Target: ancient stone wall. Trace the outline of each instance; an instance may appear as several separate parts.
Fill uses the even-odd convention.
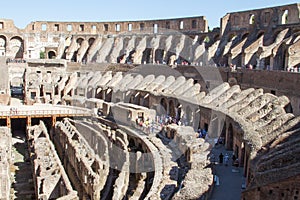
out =
[[[5,127],[1,127],[0,130],[0,178],[1,187],[0,192],[0,199],[9,199],[10,195],[11,182],[10,177],[10,171],[11,157],[12,137],[10,131],[10,129]]]
[[[47,129],[42,121],[39,125],[34,126],[27,129],[27,133],[28,143],[30,154],[34,168],[34,172],[33,172],[35,188],[36,195],[36,199],[69,199],[74,200],[79,199],[75,190],[73,190],[71,183],[60,161],[53,144],[50,140]]]
[[[299,53],[295,50],[299,44],[297,37],[298,26],[300,22],[298,4],[291,4],[270,8],[228,13],[221,20],[221,28],[209,32],[207,22],[204,17],[196,17],[165,20],[158,20],[127,22],[110,22],[106,23],[94,22],[32,22],[23,30],[8,29],[11,22],[2,21],[3,27],[1,31],[2,51],[3,55],[13,59],[37,59],[42,58],[55,59],[64,59],[68,61],[87,63],[91,62],[104,63],[163,63],[173,65],[179,64],[210,65],[227,66],[232,64],[238,66],[246,66],[250,65],[256,68],[265,69],[288,70],[298,68],[299,60]],[[131,31],[128,31],[129,26]]]

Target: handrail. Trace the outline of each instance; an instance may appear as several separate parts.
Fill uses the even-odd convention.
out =
[[[22,116],[41,115],[90,115],[91,113],[86,110],[82,109],[77,109],[71,108],[73,109],[55,110],[51,109],[41,110],[19,110],[16,108],[14,109],[9,110],[11,111],[0,111],[0,116]]]

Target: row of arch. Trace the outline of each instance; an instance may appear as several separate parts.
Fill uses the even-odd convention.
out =
[[[21,36],[14,36],[10,38],[8,38],[4,35],[0,35],[0,56],[11,56],[15,58],[23,58],[24,46],[24,42]]]

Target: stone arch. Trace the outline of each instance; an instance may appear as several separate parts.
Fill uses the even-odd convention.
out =
[[[150,108],[150,101],[149,94],[146,94],[143,98],[143,106],[149,108]]]
[[[99,87],[96,89],[95,98],[99,99],[103,99],[103,91],[101,87]]]
[[[281,24],[287,24],[288,23],[288,19],[289,11],[288,10],[284,10],[280,18],[281,20]]]
[[[212,39],[208,36],[206,36],[203,41],[205,43],[209,43],[211,40]]]
[[[21,76],[16,76],[12,78],[10,82],[10,85],[13,86],[19,86],[23,85],[23,77]]]
[[[182,113],[182,106],[179,102],[176,107],[176,116],[175,116],[177,121],[179,121],[181,119]]]
[[[93,87],[92,86],[88,86],[87,91],[87,98],[93,98]]]
[[[245,33],[242,35],[242,40],[243,40],[249,36],[249,32]]]
[[[105,101],[107,102],[111,102],[112,98],[112,89],[107,89],[105,92]]]
[[[155,52],[155,61],[157,64],[162,63],[164,63],[163,57],[164,55],[164,50],[162,49],[156,49]]]
[[[256,38],[258,39],[262,36],[264,35],[264,31],[262,31],[258,33]]]
[[[65,47],[63,53],[61,57],[62,59],[66,59],[66,52],[68,48],[71,44],[71,42],[72,38],[70,37],[66,37],[64,44]]]
[[[288,113],[293,113],[293,111],[292,104],[290,103],[288,103],[284,108],[287,114]]]
[[[216,34],[216,36],[215,34],[213,38],[214,42],[215,42],[220,39],[220,35],[219,34]]]
[[[231,33],[228,37],[228,42],[230,42],[234,40],[237,36],[235,33]]]
[[[47,56],[48,54],[48,59],[52,59],[56,58],[56,52],[53,50],[49,50]]]
[[[143,52],[142,59],[141,63],[152,63],[151,56],[152,58],[152,53],[153,49],[151,48],[146,48]]]
[[[232,123],[230,123],[227,130],[226,141],[225,140],[226,146],[226,148],[229,150],[233,150],[233,128]]]
[[[132,64],[134,59],[134,56],[136,52],[136,50],[132,50],[132,52],[131,50],[127,58],[126,59],[125,63]]]
[[[135,98],[136,97],[132,94],[129,99],[129,103],[134,104]]]
[[[117,63],[122,63],[123,65],[126,61],[125,58],[126,54],[124,53],[122,54],[118,57],[117,58]]]
[[[88,39],[88,47],[82,59],[83,61],[87,61],[88,54],[90,50],[90,49],[94,43],[96,39],[93,37],[92,37]]]
[[[5,56],[6,55],[6,51],[7,39],[4,35],[0,35],[0,56]]]
[[[253,25],[254,23],[255,25],[255,15],[254,14],[250,14],[249,19],[249,24]]]
[[[24,42],[22,38],[18,36],[15,36],[10,39],[9,46],[11,48],[9,48],[11,52],[11,56],[15,58],[23,58],[24,50]]]
[[[159,113],[165,115],[167,114],[168,108],[168,104],[166,99],[164,98],[163,97],[160,101],[160,108]]]

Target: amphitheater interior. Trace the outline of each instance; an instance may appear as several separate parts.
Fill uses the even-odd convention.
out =
[[[50,22],[44,21],[32,22],[23,29],[15,28],[13,20],[0,19],[0,66],[3,74],[0,81],[0,138],[0,185],[0,199],[83,199],[112,199],[116,200],[163,199],[210,199],[216,187],[216,164],[212,151],[220,146],[236,155],[245,180],[239,199],[248,200],[271,199],[299,199],[300,181],[300,94],[297,86],[300,82],[299,74],[300,70],[299,34],[300,20],[298,4],[229,13],[220,19],[220,27],[209,30],[205,16],[170,19],[124,22]]]

